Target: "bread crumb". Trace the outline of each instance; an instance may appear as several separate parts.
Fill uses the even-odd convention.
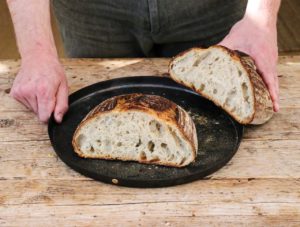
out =
[[[118,180],[116,179],[112,179],[112,183],[114,184],[118,184]]]

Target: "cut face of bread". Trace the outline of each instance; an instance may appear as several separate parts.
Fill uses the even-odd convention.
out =
[[[193,89],[203,96],[209,99],[222,108],[239,122],[245,124],[252,123],[261,124],[268,120],[273,115],[272,107],[272,103],[267,89],[262,80],[255,70],[253,62],[249,59],[242,59],[234,52],[222,46],[214,46],[207,49],[195,48],[180,54],[171,61],[169,68],[170,75],[174,80],[187,86]]]
[[[197,149],[197,140],[195,127],[193,122],[189,116],[183,109],[167,99],[158,96],[137,94],[132,94],[114,97],[103,102],[92,111],[89,114],[78,127],[73,138],[73,144],[74,150],[82,157],[93,158],[127,160],[156,164],[180,167],[187,165],[195,160]]]

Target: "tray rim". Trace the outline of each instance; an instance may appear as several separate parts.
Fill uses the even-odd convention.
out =
[[[225,166],[233,157],[237,152],[243,137],[244,130],[244,126],[233,119],[232,117],[219,107],[215,105],[217,109],[218,108],[229,118],[233,125],[237,134],[237,143],[235,148],[233,152],[224,159],[218,162],[214,168],[210,168],[203,171],[204,176],[200,176],[196,174],[189,175],[182,181],[182,176],[177,178],[172,178],[170,182],[163,179],[151,179],[151,183],[145,180],[121,179],[123,178],[113,179],[105,175],[101,175],[101,179],[98,178],[99,173],[95,173],[91,171],[81,168],[74,164],[63,156],[62,157],[61,152],[57,152],[57,147],[53,140],[53,137],[51,132],[57,124],[54,119],[54,114],[52,114],[49,120],[48,125],[48,132],[49,138],[53,147],[54,151],[61,160],[69,167],[82,175],[95,180],[106,183],[125,187],[142,188],[146,188],[169,187],[194,182],[192,181],[210,178],[209,176]],[[93,94],[94,92],[89,91],[95,89],[102,92],[106,90],[114,90],[112,85],[115,81],[119,83],[123,81],[126,81],[130,83],[134,83],[136,79],[137,80],[141,79],[145,80],[158,79],[166,80],[166,82],[172,84],[167,86],[162,84],[161,86],[154,82],[155,87],[161,87],[165,88],[169,87],[174,90],[174,86],[176,86],[175,90],[176,89],[197,95],[203,98],[209,102],[212,102],[204,98],[204,97],[184,86],[175,82],[168,77],[158,76],[136,76],[120,77],[108,80],[105,80],[83,87],[69,95],[69,105],[83,98],[87,97],[86,92]],[[107,88],[99,90],[100,89],[96,89],[99,85],[106,86]],[[124,87],[128,88],[128,84],[123,84]],[[145,87],[149,87],[150,82],[148,82]],[[101,160],[110,162],[112,160]],[[164,167],[167,168],[175,168],[173,167]],[[136,163],[132,161],[126,161],[134,163]],[[122,86],[118,86],[119,89]]]

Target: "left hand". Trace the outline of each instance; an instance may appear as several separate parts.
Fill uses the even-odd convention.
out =
[[[274,25],[261,25],[258,21],[254,21],[249,18],[245,17],[234,25],[229,33],[219,44],[229,48],[233,50],[238,50],[245,53],[249,55],[253,58],[258,69],[261,74],[263,79],[269,90],[273,104],[274,111],[278,112],[279,108],[279,86],[277,72],[276,68],[277,64],[278,57],[277,36],[276,23],[274,27]]]

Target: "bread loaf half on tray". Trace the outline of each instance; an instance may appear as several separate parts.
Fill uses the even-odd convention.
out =
[[[125,161],[132,161],[178,167],[186,166],[195,160],[198,146],[195,126],[191,118],[185,110],[168,99],[155,95],[133,94],[128,94],[110,98],[101,103],[88,114],[82,121],[76,130],[74,134],[72,143],[75,151],[79,156],[86,158],[115,159]]]
[[[236,52],[222,46],[217,45],[206,49],[198,48],[193,48],[180,54],[173,58],[169,65],[169,73],[172,79],[194,90],[198,93],[210,100],[222,108],[237,121],[243,124],[263,124],[272,117],[273,113],[272,101],[268,90],[261,77],[256,70],[254,62],[250,57],[242,57]]]

